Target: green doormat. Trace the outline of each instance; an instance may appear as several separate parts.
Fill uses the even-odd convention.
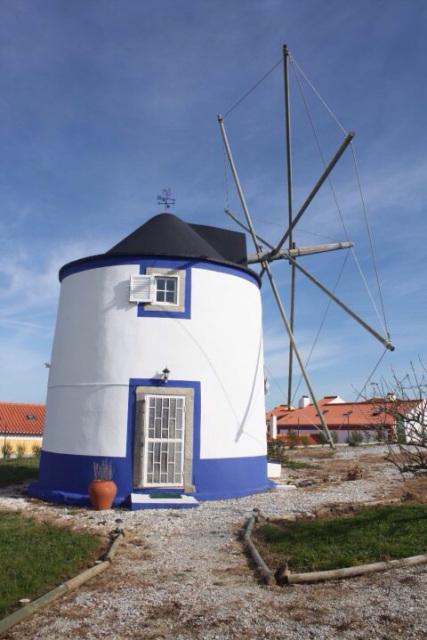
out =
[[[150,498],[155,499],[166,499],[164,500],[173,499],[181,499],[182,495],[176,493],[161,492],[157,493],[149,494]]]

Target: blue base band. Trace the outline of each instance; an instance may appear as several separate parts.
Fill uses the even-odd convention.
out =
[[[52,503],[69,505],[91,507],[91,503],[88,494],[71,493],[69,492],[46,489],[37,482],[32,482],[28,488],[28,495],[32,497]],[[127,497],[116,495],[116,498],[114,499],[113,506],[121,506],[126,503]]]
[[[201,459],[194,461],[193,478],[194,492],[186,492],[200,500],[232,499],[268,490],[274,488],[274,483],[267,479],[267,456],[257,456],[255,457],[212,459]],[[90,505],[87,489],[90,482],[93,478],[93,463],[104,459],[97,456],[85,456],[55,453],[42,451],[39,470],[39,481],[31,484],[28,490],[29,495],[46,501],[86,506]],[[132,472],[128,458],[110,458],[114,470],[113,478],[117,486],[117,495],[113,504],[125,506],[130,493],[135,491],[132,485]],[[167,487],[155,487],[142,492],[153,493],[160,491],[172,491]]]

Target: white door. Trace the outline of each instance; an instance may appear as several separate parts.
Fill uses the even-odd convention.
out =
[[[144,449],[143,486],[160,486],[183,487],[184,483],[183,473],[184,465],[185,396],[147,395],[145,399],[144,426]]]

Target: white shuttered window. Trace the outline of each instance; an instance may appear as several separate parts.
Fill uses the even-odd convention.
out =
[[[129,300],[130,302],[145,303],[150,303],[155,300],[156,292],[156,284],[155,277],[151,275],[132,275],[130,279],[130,291]]]

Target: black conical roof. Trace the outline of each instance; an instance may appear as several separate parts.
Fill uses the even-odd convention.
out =
[[[247,267],[246,236],[242,233],[216,227],[187,223],[171,213],[161,213],[150,219],[103,254],[77,260],[62,267],[59,273],[60,281],[70,268],[78,268],[81,264],[85,264],[89,261],[98,263],[107,258],[111,260],[121,256],[130,256],[137,258],[148,256],[156,257],[183,258],[206,260],[237,266],[246,271],[257,278],[256,274]]]
[[[191,228],[201,236],[227,260],[234,263],[247,265],[246,238],[243,233],[205,225],[191,224]]]
[[[224,256],[188,224],[171,213],[162,213],[150,219],[109,250],[105,255],[147,255],[201,258],[223,261]]]

